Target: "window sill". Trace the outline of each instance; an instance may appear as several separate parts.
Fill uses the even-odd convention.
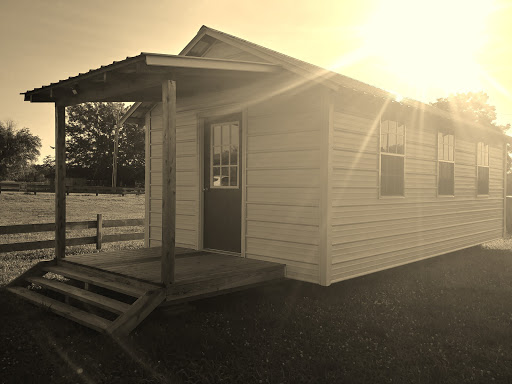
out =
[[[455,198],[455,195],[442,195],[438,194],[437,197],[440,198],[444,198],[442,199],[447,198]]]

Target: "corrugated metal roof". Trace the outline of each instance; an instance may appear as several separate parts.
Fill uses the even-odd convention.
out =
[[[60,80],[57,82],[42,86],[38,88],[21,93],[22,94],[32,93],[50,88],[57,85],[62,85],[66,83],[72,83],[78,79],[78,78],[82,79],[89,76],[95,76],[103,72],[114,68],[118,65],[123,66],[137,62],[145,59],[145,55],[142,53],[136,56],[128,57],[123,60],[114,61],[110,64],[101,66],[95,69],[90,69],[89,71],[73,76],[69,77],[66,79]]]

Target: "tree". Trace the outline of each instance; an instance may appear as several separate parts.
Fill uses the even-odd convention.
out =
[[[31,165],[38,157],[40,153],[41,141],[39,137],[31,134],[28,128],[17,129],[14,121],[8,120],[4,122],[0,121],[0,180],[11,179],[15,180],[22,179],[29,169]]]
[[[466,93],[461,93],[453,94],[445,98],[439,98],[434,102],[431,105],[449,112],[471,121],[475,122],[499,131],[504,132],[510,128],[510,124],[504,125],[498,125],[496,122],[497,117],[496,108],[488,103],[489,97],[485,92],[468,92]]]
[[[445,98],[438,98],[436,102],[431,103],[431,105],[458,115],[471,121],[473,121],[500,132],[505,133],[511,128],[511,124],[499,125],[496,122],[497,117],[496,108],[488,103],[489,97],[485,92],[468,92],[466,93],[458,93]],[[512,166],[511,152],[509,151],[507,158],[507,172],[510,173]]]
[[[110,185],[112,170],[116,118],[118,114],[122,116],[126,109],[122,103],[104,103],[94,102],[75,105],[67,108],[66,135],[68,175],[72,177],[83,177],[101,184]],[[118,165],[118,184],[130,185],[144,181],[144,133],[143,128],[130,124],[125,124],[120,131]]]

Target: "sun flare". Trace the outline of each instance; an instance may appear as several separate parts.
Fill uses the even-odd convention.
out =
[[[439,89],[447,93],[473,90],[481,87],[482,72],[478,62],[478,56],[485,46],[488,26],[486,21],[493,10],[492,0],[432,0],[426,1],[392,0],[382,2],[367,24],[362,28],[363,50],[394,76],[413,87],[418,92],[426,93],[430,89]]]

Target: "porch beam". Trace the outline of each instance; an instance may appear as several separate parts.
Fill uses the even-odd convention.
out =
[[[170,73],[154,76],[140,76],[136,78],[107,81],[107,83],[101,83],[97,85],[83,84],[84,89],[78,89],[78,94],[63,97],[58,100],[60,104],[69,106],[85,102],[98,101],[98,102],[109,101],[130,101],[126,100],[126,94],[132,94],[136,95],[141,92],[154,87],[158,87],[161,82],[171,77]],[[140,101],[134,95],[134,101]]]
[[[176,215],[176,82],[172,80],[164,80],[162,84],[163,131],[162,175],[162,242],[161,265],[161,277],[162,283],[166,286],[174,282],[175,274],[175,237]]]
[[[65,258],[66,226],[66,204],[65,181],[65,175],[66,171],[65,158],[66,151],[65,144],[65,107],[57,104],[55,106],[55,170],[55,229],[55,257],[57,260]]]

